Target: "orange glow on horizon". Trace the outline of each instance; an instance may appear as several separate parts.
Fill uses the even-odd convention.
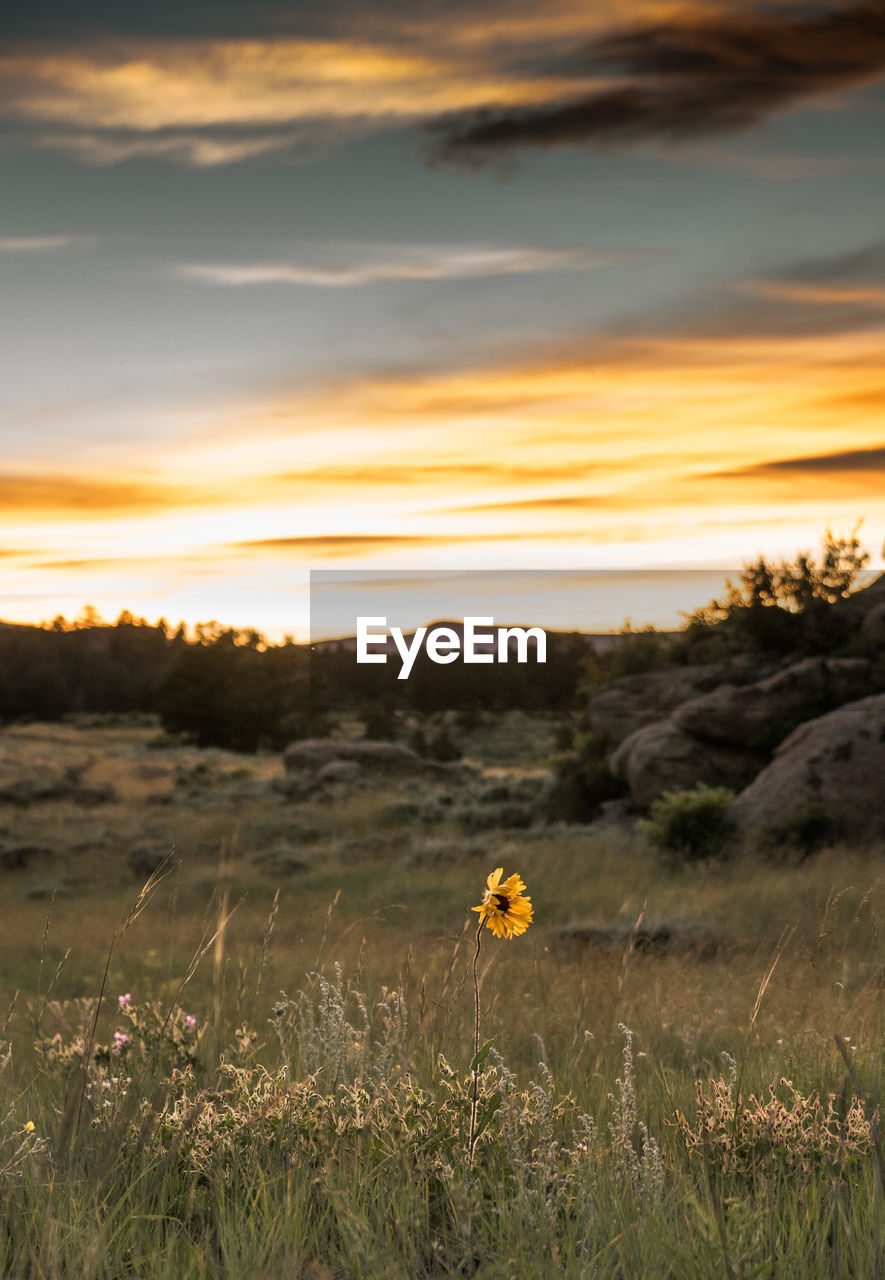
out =
[[[101,476],[59,471],[41,484],[28,472],[3,480],[5,527],[0,543],[0,581],[6,618],[35,616],[32,600],[66,597],[145,612],[144,598],[192,605],[150,610],[187,617],[223,616],[235,581],[240,581],[260,627],[281,574],[303,579],[310,564],[521,567],[719,564],[733,569],[764,548],[813,548],[827,523],[845,532],[864,516],[868,549],[878,553],[884,527],[881,335],[865,334],[823,339],[745,339],[625,343],[585,354],[573,349],[528,363],[330,385],[309,397],[218,412],[211,443],[201,427],[194,438],[126,472]]]

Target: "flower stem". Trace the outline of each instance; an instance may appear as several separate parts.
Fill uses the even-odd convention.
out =
[[[480,919],[476,933],[476,944],[473,962],[474,1007],[474,1034],[473,1057],[474,1061],[471,1100],[470,1127],[468,1146],[468,1156],[471,1166],[473,1162],[476,1128],[479,1064],[477,1060],[479,1052],[480,1034],[480,1001],[478,971],[478,963],[480,952],[483,920]]]

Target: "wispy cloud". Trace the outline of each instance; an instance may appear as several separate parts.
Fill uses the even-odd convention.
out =
[[[44,235],[42,236],[0,236],[0,253],[13,254],[36,254],[54,251],[90,242],[88,238],[69,235]]]
[[[872,285],[823,283],[815,284],[810,282],[779,280],[751,282],[738,286],[740,291],[775,300],[806,305],[869,307],[878,309],[885,308],[885,285]]]
[[[209,497],[204,491],[188,490],[159,481],[134,479],[123,476],[90,476],[69,472],[35,474],[6,472],[0,475],[0,505],[8,517],[45,518],[49,516],[79,515],[98,516],[142,514],[161,511],[191,503],[205,502]]]
[[[300,557],[335,558],[351,558],[363,556],[378,551],[384,552],[420,548],[428,548],[479,542],[508,541],[525,536],[523,532],[512,531],[468,535],[455,533],[434,535],[420,534],[346,534],[284,537],[235,543],[228,549],[292,553]]]
[[[434,125],[442,139],[438,154],[445,159],[476,163],[517,147],[548,148],[563,144],[614,147],[652,140],[691,140],[732,133],[757,125],[771,115],[834,92],[870,83],[885,75],[885,2],[871,1],[810,13],[802,7],[767,10],[761,7],[736,12],[727,7],[711,16],[706,8],[686,15],[678,9],[669,20],[629,26],[606,34],[562,61],[562,71],[574,76],[580,66],[587,75],[617,79],[578,94],[566,86],[556,100],[530,104],[517,100],[505,109],[489,101],[482,109],[455,113]]]
[[[47,127],[36,141],[68,149],[102,164],[137,155],[154,155],[204,166],[224,164],[288,146],[314,136],[327,137],[334,128],[340,136],[419,121],[442,112],[510,101],[516,91],[521,101],[540,102],[562,93],[562,72],[552,76],[523,67],[511,67],[466,49],[446,53],[430,45],[405,48],[381,37],[340,37],[145,42],[126,40],[103,44],[96,49],[52,47],[44,53],[29,47],[0,56],[0,110],[5,116]]]
[[[765,462],[749,467],[715,473],[721,478],[734,478],[799,477],[860,475],[866,477],[885,472],[885,445],[869,448],[844,450],[831,453],[802,456]]]
[[[302,143],[303,135],[296,131],[248,132],[224,133],[213,130],[151,133],[146,134],[122,130],[95,131],[62,131],[37,133],[34,140],[42,147],[70,152],[84,162],[101,167],[136,159],[162,160],[203,169],[232,164],[275,153],[288,152]],[[311,148],[316,146],[316,138],[311,136]]]
[[[233,264],[182,264],[175,269],[179,276],[212,285],[234,287],[276,284],[325,288],[351,287],[398,281],[438,281],[588,269],[603,266],[615,257],[576,250],[550,250],[527,247],[498,248],[489,246],[446,247],[434,246],[399,248],[392,246],[365,246],[355,259],[337,264],[319,265],[296,261],[272,263]]]

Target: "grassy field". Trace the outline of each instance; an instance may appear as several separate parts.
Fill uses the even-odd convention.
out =
[[[878,1074],[883,1052],[883,851],[830,848],[803,862],[749,859],[668,869],[631,829],[543,825],[497,830],[479,779],[459,785],[402,782],[295,803],[280,792],[281,761],[172,747],[152,727],[26,726],[0,735],[0,855],[4,856],[0,984],[3,1014],[0,1273],[5,1277],[247,1277],[251,1280],[352,1277],[872,1277],[885,1274]],[[536,918],[524,937],[501,942],[485,931],[480,955],[481,1039],[494,1044],[478,1068],[480,1134],[472,1161],[467,1150],[472,1077],[474,913],[489,872],[500,865],[525,878]],[[550,729],[521,720],[479,732],[467,748],[491,780],[531,781],[550,748]]]

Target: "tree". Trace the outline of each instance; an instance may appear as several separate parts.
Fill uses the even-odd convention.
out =
[[[834,616],[826,607],[849,595],[870,558],[859,542],[857,525],[848,537],[836,537],[828,527],[821,541],[821,554],[817,561],[809,552],[800,552],[793,562],[770,562],[762,557],[742,569],[738,585],[727,579],[725,597],[712,601],[688,617],[688,639],[694,641],[722,626],[724,635],[736,646],[779,652],[813,643],[815,647],[829,647],[838,642],[842,630]]]

